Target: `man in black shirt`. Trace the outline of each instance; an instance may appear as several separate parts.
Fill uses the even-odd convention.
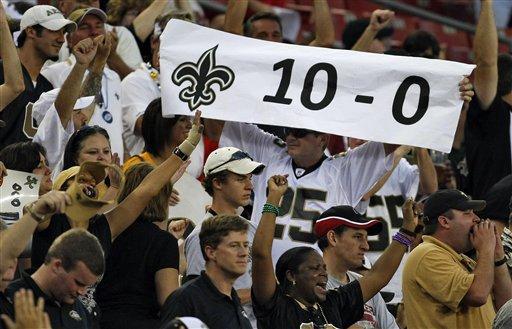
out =
[[[22,278],[11,283],[6,290],[5,294],[8,300],[13,300],[15,292],[23,288],[33,290],[35,299],[42,297],[45,301],[45,311],[49,315],[51,323],[53,329],[66,328],[94,328],[98,326],[96,320],[88,311],[77,297],[85,294],[88,287],[96,283],[103,274],[105,266],[104,255],[102,248],[97,238],[83,229],[71,229],[60,236],[55,240],[47,254],[44,264],[32,275],[23,274]]]
[[[481,10],[474,41],[474,48],[476,68],[474,72],[474,86],[476,97],[472,100],[468,112],[465,132],[466,156],[468,171],[466,192],[476,199],[483,198],[488,190],[501,179],[512,173],[511,132],[512,88],[512,56],[508,54],[498,54],[498,37],[492,9],[492,1],[482,1]]]
[[[172,293],[166,301],[162,309],[162,317],[163,325],[177,317],[186,316],[196,317],[202,321],[211,329],[240,328],[244,329],[253,328],[241,304],[233,284],[236,279],[245,273],[249,255],[249,242],[247,236],[248,222],[238,216],[220,215],[208,219],[203,222],[199,236],[200,240],[201,250],[206,261],[206,271],[203,271],[199,277],[189,282]]]
[[[45,5],[31,7],[25,12],[21,19],[20,25],[21,33],[18,39],[19,54],[25,86],[25,90],[0,113],[0,120],[5,121],[5,126],[0,131],[0,150],[10,144],[21,141],[31,140],[35,133],[36,129],[33,124],[32,117],[32,103],[36,101],[43,92],[53,89],[49,81],[39,74],[46,60],[58,60],[58,53],[64,41],[64,33],[76,30],[76,24],[64,18],[62,14],[54,7]],[[4,83],[4,71],[0,65],[0,84]]]

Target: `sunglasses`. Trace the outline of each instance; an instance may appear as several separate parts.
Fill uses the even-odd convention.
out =
[[[248,158],[249,159],[252,161],[254,160],[245,152],[241,151],[237,151],[231,155],[230,159],[212,168],[208,171],[210,173],[216,169],[225,165],[231,162]]]
[[[314,131],[306,129],[292,128],[286,128],[285,126],[284,131],[284,136],[292,135],[297,138],[301,138],[305,137],[309,134],[316,134],[314,135],[318,134]]]

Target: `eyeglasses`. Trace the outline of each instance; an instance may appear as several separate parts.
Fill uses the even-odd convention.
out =
[[[284,136],[292,135],[297,138],[302,138],[308,135],[309,134],[316,134],[316,132],[311,130],[306,129],[292,128],[286,128],[285,126],[284,131]]]
[[[209,174],[210,173],[216,169],[226,164],[234,161],[241,160],[247,158],[253,161],[253,159],[245,152],[241,151],[237,151],[231,155],[230,159],[208,170]]]

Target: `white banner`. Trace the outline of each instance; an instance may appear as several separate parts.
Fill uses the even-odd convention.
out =
[[[206,118],[304,128],[340,135],[390,143],[424,147],[446,152],[450,151],[462,103],[459,97],[458,84],[465,75],[469,75],[475,66],[454,62],[421,58],[395,56],[276,43],[243,37],[203,27],[179,20],[170,20],[161,38],[160,58],[162,95],[164,116],[175,114],[190,115],[193,110],[200,109]]]
[[[25,205],[38,199],[41,176],[19,171],[7,170],[7,176],[3,178],[3,182],[0,188],[0,217],[9,225],[23,216],[22,210]]]
[[[185,172],[181,178],[176,183],[173,187],[179,192],[180,202],[175,206],[169,207],[169,218],[187,218],[192,220],[196,226],[201,224],[206,214],[206,207],[212,205],[212,198],[208,195],[199,181],[189,173]]]

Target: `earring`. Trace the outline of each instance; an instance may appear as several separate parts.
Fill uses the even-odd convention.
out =
[[[295,286],[296,285],[296,281],[292,281],[292,285]]]

